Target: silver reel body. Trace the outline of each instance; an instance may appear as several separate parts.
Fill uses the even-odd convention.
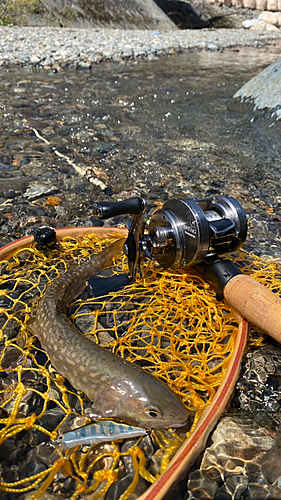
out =
[[[247,231],[247,222],[245,213],[242,207],[233,197],[214,196],[203,200],[173,199],[165,203],[163,207],[152,214],[148,229],[148,236],[151,243],[151,253],[163,268],[176,267],[186,267],[202,261],[214,254],[221,255],[234,251],[240,247],[246,239]]]
[[[239,202],[233,198],[221,196],[213,196],[202,200],[182,199],[173,199],[165,203],[162,208],[154,211],[147,226],[144,222],[146,211],[146,200],[137,197],[115,203],[105,202],[96,203],[94,208],[96,218],[105,219],[115,216],[130,214],[134,216],[124,248],[128,259],[130,279],[134,279],[142,258],[155,259],[164,268],[175,267],[186,267],[199,263],[212,256],[219,256],[236,250],[244,243],[247,233],[247,224],[245,212]]]

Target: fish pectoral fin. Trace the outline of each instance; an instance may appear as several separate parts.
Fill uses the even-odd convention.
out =
[[[25,328],[30,331],[33,335],[37,336],[37,334],[35,325],[35,321],[36,320],[32,319],[30,320],[26,323]]]
[[[95,412],[104,416],[109,416],[111,417],[119,414],[120,409],[120,404],[124,405],[124,399],[126,399],[126,396],[121,396],[119,391],[112,387],[108,387],[100,390],[97,394],[94,399],[92,407]]]

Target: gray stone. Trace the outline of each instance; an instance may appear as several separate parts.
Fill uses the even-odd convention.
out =
[[[207,474],[200,470],[196,470],[198,471],[191,472],[189,476],[188,487],[189,489],[196,498],[212,500],[215,496],[218,489],[218,485],[216,481],[209,477]]]
[[[281,476],[276,479],[276,480],[271,486],[266,497],[266,500],[275,500],[281,498]]]
[[[219,50],[219,48],[216,44],[212,43],[210,43],[207,45],[207,49],[211,51],[215,51]]]
[[[30,59],[30,63],[32,64],[36,64],[40,62],[40,58],[39,57],[35,55],[31,55]]]
[[[247,29],[251,27],[256,24],[259,24],[259,19],[249,19],[242,21],[242,26]]]
[[[262,111],[265,111],[264,117],[271,117],[271,121],[275,117],[275,121],[280,120],[281,100],[281,59],[279,59],[249,81],[237,92],[235,94],[229,104],[229,109],[239,109],[240,108],[239,104],[246,106],[248,106],[250,112],[258,114]]]
[[[35,183],[27,189],[23,196],[29,199],[29,200],[33,200],[39,197],[50,193],[57,190],[58,189],[54,186],[47,184],[39,183]]]
[[[136,28],[147,29],[159,29],[164,30],[173,29],[177,29],[175,24],[157,4],[154,0],[104,0],[101,2],[95,2],[95,7],[92,6],[92,0],[84,0],[81,7],[79,0],[41,0],[35,11],[32,4],[30,8],[27,3],[24,9],[10,9],[10,20],[13,25],[17,24],[23,26],[49,26],[79,28],[94,28],[106,26],[113,28],[121,27],[128,29]]]

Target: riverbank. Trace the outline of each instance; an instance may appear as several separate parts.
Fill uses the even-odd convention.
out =
[[[162,32],[145,30],[97,29],[79,29],[36,27],[0,27],[0,66],[13,65],[30,65],[58,69],[70,67],[87,69],[103,61],[110,60],[117,61],[144,58],[152,59],[162,55],[171,55],[186,49],[207,50],[223,50],[228,48],[246,46],[258,47],[277,44],[281,38],[281,31],[252,31],[244,29],[188,30],[174,30]]]

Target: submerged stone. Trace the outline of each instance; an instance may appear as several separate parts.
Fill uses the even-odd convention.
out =
[[[281,59],[279,59],[249,81],[238,90],[228,104],[228,109],[240,112],[245,111],[251,121],[257,118],[270,119],[270,125],[280,120],[281,112]]]

